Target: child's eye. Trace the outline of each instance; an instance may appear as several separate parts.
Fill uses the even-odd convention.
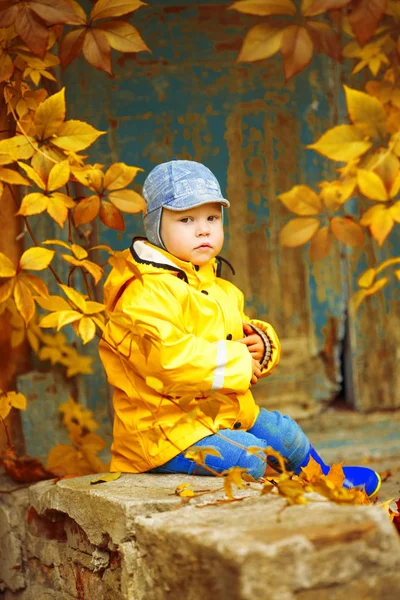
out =
[[[185,218],[181,218],[180,221],[180,222],[184,223],[188,223],[191,219],[191,217],[183,217]]]
[[[211,215],[208,217],[208,221],[212,221],[211,222],[215,221],[219,219],[219,216],[214,215]]]

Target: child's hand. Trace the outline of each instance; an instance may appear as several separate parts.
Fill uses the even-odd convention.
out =
[[[251,385],[255,385],[257,383],[258,379],[261,375],[261,367],[259,362],[253,359],[252,362],[252,368],[253,372],[252,373],[252,377],[250,383]]]
[[[243,325],[243,330],[246,336],[242,339],[238,341],[247,345],[247,347],[253,359],[257,361],[261,361],[264,355],[265,349],[264,344],[261,337],[256,333],[254,331],[248,324],[244,322]]]

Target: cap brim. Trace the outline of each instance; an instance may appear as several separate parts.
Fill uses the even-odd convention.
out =
[[[230,204],[228,200],[224,198],[215,198],[215,196],[202,196],[201,200],[197,197],[198,198],[186,199],[180,204],[179,199],[175,199],[169,203],[163,205],[163,207],[173,211],[182,211],[197,207],[202,205],[216,203],[220,204],[225,207],[230,207]]]

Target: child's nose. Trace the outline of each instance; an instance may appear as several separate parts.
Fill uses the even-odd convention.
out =
[[[196,230],[197,235],[208,235],[210,232],[210,225],[207,219],[203,221],[199,221],[197,225],[197,232]]]

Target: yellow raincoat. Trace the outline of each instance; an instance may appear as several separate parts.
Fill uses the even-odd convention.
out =
[[[261,375],[268,375],[279,361],[280,345],[275,332],[268,323],[249,319],[243,312],[243,294],[231,283],[216,276],[218,261],[214,259],[200,268],[180,260],[143,239],[136,239],[118,266],[111,271],[104,288],[104,300],[109,311],[113,311],[113,316],[107,324],[99,349],[109,382],[114,388],[113,404],[115,409],[111,470],[136,473],[143,472],[163,464],[201,439],[221,429],[250,429],[260,412],[249,388],[252,372],[252,358],[245,344],[235,342],[243,337],[242,321],[247,321],[266,333],[271,344],[272,354]]]

